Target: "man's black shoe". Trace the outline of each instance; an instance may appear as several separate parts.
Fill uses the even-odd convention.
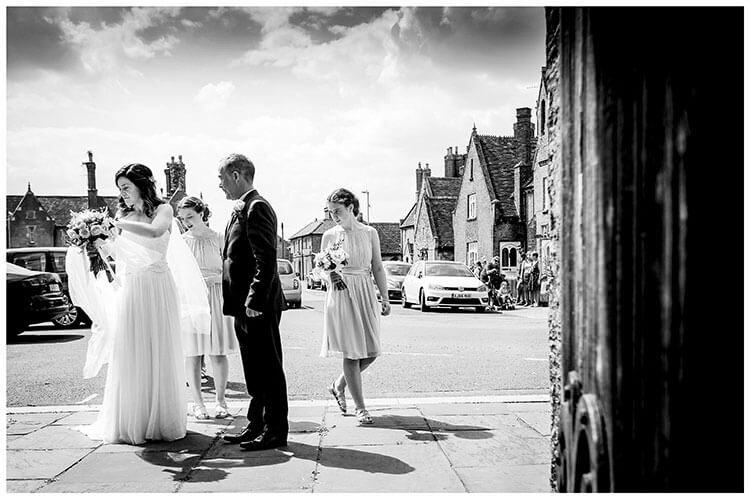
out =
[[[266,433],[254,440],[240,444],[243,451],[258,451],[287,446],[287,440],[285,437],[277,436]]]
[[[249,427],[245,427],[240,433],[232,434],[227,434],[223,435],[223,440],[228,443],[233,444],[241,443],[246,442],[250,442],[260,437],[263,433],[263,429],[252,429]]]

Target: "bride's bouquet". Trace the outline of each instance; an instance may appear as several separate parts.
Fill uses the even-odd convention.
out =
[[[331,244],[324,250],[319,253],[315,254],[314,262],[316,273],[320,274],[321,271],[327,271],[333,273],[339,266],[347,265],[349,255],[343,250],[341,241]],[[335,289],[340,290],[348,289],[342,278],[338,275],[339,279],[332,280]]]
[[[94,243],[98,239],[105,240],[118,234],[112,218],[108,216],[105,207],[102,211],[86,210],[77,213],[71,211],[71,220],[67,227],[67,234],[71,246],[76,246],[82,251],[86,250],[89,254],[90,268],[96,278],[99,271],[105,272],[110,283],[114,280],[110,267],[104,260]]]

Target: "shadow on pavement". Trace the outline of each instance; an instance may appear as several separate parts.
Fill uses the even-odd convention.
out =
[[[225,448],[220,450],[220,455],[207,457],[202,460],[198,469],[187,477],[187,481],[194,482],[217,482],[227,477],[228,471],[234,468],[248,468],[277,465],[285,463],[295,458],[315,462],[324,467],[357,470],[373,473],[397,475],[405,474],[415,471],[415,468],[396,458],[381,454],[354,449],[334,447],[325,447],[321,449],[315,446],[298,442],[289,442],[288,446],[282,448],[258,452],[243,452],[236,446],[228,444],[217,444]],[[185,480],[184,474],[176,473],[175,480]],[[154,463],[166,466],[168,463]]]
[[[360,426],[364,429],[371,428],[380,428],[395,429],[407,432],[406,438],[413,441],[422,441],[445,440],[451,436],[464,439],[477,440],[493,438],[489,428],[470,425],[456,425],[418,416],[397,416],[386,414],[373,415],[373,424]],[[426,423],[427,429],[423,428]]]
[[[51,334],[48,333],[44,334],[34,334],[33,332],[27,331],[21,335],[7,338],[7,344],[34,344],[57,343],[64,343],[79,340],[84,338],[84,335],[78,334],[68,334],[64,333],[58,334],[55,333]]]

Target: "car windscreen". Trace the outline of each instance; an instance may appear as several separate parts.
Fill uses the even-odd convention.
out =
[[[386,274],[396,276],[405,276],[409,271],[412,265],[405,264],[400,265],[384,265],[384,267]]]
[[[278,273],[281,275],[286,275],[293,274],[293,270],[291,265],[287,262],[278,262]]]
[[[465,265],[461,264],[439,263],[432,264],[426,264],[426,276],[445,276],[468,277],[473,277],[473,275]]]
[[[46,271],[46,255],[43,253],[17,253],[8,259],[11,263],[30,270],[39,271]]]

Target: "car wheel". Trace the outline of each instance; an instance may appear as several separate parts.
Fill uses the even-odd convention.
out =
[[[80,311],[78,307],[72,306],[67,313],[52,320],[55,328],[64,329],[69,329],[77,327],[80,321],[81,315]]]
[[[426,299],[422,290],[420,290],[420,311],[422,312],[426,312],[430,310],[430,307],[426,305]]]
[[[405,291],[405,289],[402,289],[402,293],[401,300],[402,307],[406,309],[411,308],[411,304],[407,301]]]

